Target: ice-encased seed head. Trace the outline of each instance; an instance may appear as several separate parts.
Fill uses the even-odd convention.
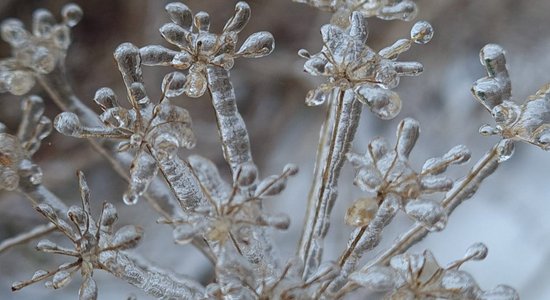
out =
[[[411,30],[410,34],[411,38],[415,43],[420,44],[425,44],[429,42],[432,38],[434,33],[434,30],[430,23],[426,21],[419,21],[414,24],[414,25]]]

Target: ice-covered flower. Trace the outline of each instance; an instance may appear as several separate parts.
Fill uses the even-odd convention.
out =
[[[351,274],[350,279],[360,285],[376,291],[387,292],[385,299],[461,299],[484,300],[515,300],[519,299],[517,292],[509,286],[499,285],[491,290],[483,291],[478,285],[473,277],[468,273],[459,269],[463,263],[473,260],[483,260],[487,254],[487,247],[481,243],[476,243],[469,247],[464,257],[451,263],[445,267],[440,266],[431,252],[427,250],[420,254],[403,254],[395,256],[391,259],[389,266],[374,266],[366,270],[361,270]]]
[[[109,88],[100,88],[95,95],[94,100],[104,112],[99,116],[104,126],[96,127],[86,127],[82,125],[77,115],[69,112],[62,113],[55,118],[54,123],[55,129],[65,135],[84,138],[91,137],[120,140],[118,151],[133,151],[135,155],[131,166],[130,175],[131,179],[129,187],[123,198],[126,204],[134,204],[145,191],[152,180],[158,172],[157,160],[161,158],[168,159],[174,155],[179,148],[190,148],[194,147],[196,139],[191,127],[191,118],[187,110],[171,104],[169,99],[182,94],[186,76],[179,72],[172,72],[165,76],[162,85],[163,97],[158,104],[153,103],[148,96],[141,78],[141,73],[139,49],[131,44],[127,43],[119,46],[115,52],[115,56],[127,87],[129,108],[120,106],[115,93]]]
[[[40,184],[42,180],[42,172],[40,168],[30,160],[39,148],[42,140],[49,135],[52,129],[51,120],[43,115],[44,109],[44,105],[42,99],[37,96],[28,96],[21,102],[22,108],[22,117],[17,134],[13,135],[5,132],[7,128],[0,122],[0,190],[14,190],[19,187],[21,177],[26,178],[25,182],[35,185]]]
[[[520,105],[512,100],[511,89],[511,82],[509,77],[503,48],[495,44],[488,44],[480,51],[480,60],[487,70],[488,76],[477,80],[472,87],[472,92],[475,98],[489,111],[496,122],[496,126],[484,125],[480,128],[480,133],[484,135],[500,135],[506,139],[526,142],[550,151],[550,83],[543,86],[533,95],[528,97],[526,101]]]
[[[354,11],[350,18],[351,25],[346,29],[330,24],[325,25],[321,28],[321,32],[324,45],[319,53],[312,55],[305,50],[300,50],[299,54],[307,60],[304,66],[304,70],[311,75],[329,77],[327,82],[308,92],[305,103],[310,106],[321,105],[336,89],[353,91],[356,99],[367,105],[374,114],[383,119],[393,119],[401,110],[401,101],[399,95],[391,90],[397,86],[401,76],[417,76],[423,71],[423,65],[417,62],[404,62],[396,61],[400,53],[407,51],[414,42],[422,44],[427,43],[433,35],[433,29],[428,22],[420,21],[414,25],[411,31],[411,39],[400,39],[392,45],[377,52],[367,46],[368,30],[366,15]]]
[[[131,225],[125,226],[114,232],[113,225],[117,218],[116,208],[111,203],[104,203],[99,218],[95,221],[90,212],[90,192],[82,171],[78,173],[82,205],[70,207],[67,212],[67,221],[59,217],[52,207],[47,204],[40,204],[34,208],[52,223],[64,235],[72,242],[73,248],[66,248],[48,240],[43,240],[38,243],[37,250],[44,252],[63,255],[74,258],[74,261],[60,265],[57,269],[49,271],[41,270],[36,271],[30,280],[22,282],[17,282],[12,285],[12,290],[19,290],[38,281],[46,280],[46,286],[56,289],[67,286],[75,272],[80,271],[83,278],[79,292],[80,299],[97,299],[97,287],[93,275],[94,269],[106,269],[104,263],[119,251],[134,248],[142,238],[143,230],[139,227]]]
[[[379,205],[385,201],[397,202],[405,212],[409,216],[430,230],[441,230],[446,226],[447,214],[440,202],[430,200],[425,196],[432,193],[449,191],[453,186],[454,181],[442,174],[450,164],[459,164],[467,162],[470,157],[470,151],[464,146],[460,145],[453,148],[441,157],[432,158],[426,161],[420,172],[416,172],[410,165],[409,156],[419,136],[419,123],[415,120],[408,118],[400,122],[397,131],[397,142],[394,148],[390,148],[386,140],[379,137],[369,143],[367,152],[363,155],[352,153],[348,154],[348,159],[357,172],[354,183],[364,191],[370,193],[369,197],[359,199],[349,209],[346,216],[346,221],[349,225],[360,227],[367,226],[377,212]]]
[[[22,95],[28,93],[35,83],[35,76],[50,73],[55,69],[59,62],[65,59],[66,52],[71,42],[70,33],[70,28],[76,25],[82,17],[82,9],[75,4],[67,4],[62,9],[63,22],[57,23],[52,13],[45,9],[36,10],[33,15],[32,32],[27,31],[21,21],[17,19],[7,19],[0,25],[1,37],[12,47],[12,57],[0,60],[0,93],[9,92],[15,95]]]
[[[369,17],[373,17],[374,16],[380,19],[388,20],[401,19],[399,20],[409,21],[415,18],[418,10],[416,4],[411,0],[294,0],[295,2],[307,4],[318,8],[322,10],[331,12],[334,14],[330,23],[346,28],[349,24],[349,16],[355,11],[360,12]]]
[[[272,53],[274,46],[274,38],[269,32],[258,32],[251,35],[245,40],[241,47],[237,49],[238,34],[246,25],[250,17],[250,8],[247,3],[241,1],[236,4],[235,13],[228,21],[220,34],[209,32],[210,24],[210,16],[205,12],[199,12],[193,16],[191,11],[185,4],[178,2],[169,3],[165,8],[173,22],[165,24],[160,28],[160,32],[166,41],[178,47],[179,51],[171,50],[159,45],[152,45],[141,48],[142,61],[144,65],[161,65],[170,66],[180,69],[189,69],[189,73],[184,86],[185,93],[191,97],[200,97],[205,93],[208,87],[206,69],[208,65],[214,65],[229,70],[234,66],[234,59],[239,57],[254,58],[262,57]]]

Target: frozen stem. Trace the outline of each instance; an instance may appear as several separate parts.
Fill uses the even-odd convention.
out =
[[[49,224],[39,225],[28,231],[20,234],[14,237],[8,238],[4,240],[0,243],[0,254],[9,249],[18,245],[24,244],[30,241],[34,240],[50,233],[56,229],[55,225],[51,223],[47,223]]]
[[[328,112],[321,130],[313,181],[309,195],[306,220],[298,252],[304,263],[303,279],[309,277],[319,266],[322,254],[322,242],[328,231],[330,214],[337,196],[337,187],[339,174],[354,137],[361,113],[361,102],[357,101],[351,92],[336,90],[330,98]]]

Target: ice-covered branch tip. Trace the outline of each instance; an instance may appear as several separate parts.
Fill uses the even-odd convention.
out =
[[[366,271],[360,271],[353,273],[350,277],[352,281],[372,290],[386,293],[387,299],[461,299],[488,300],[518,300],[520,295],[512,288],[505,285],[498,285],[493,289],[486,291],[481,290],[473,277],[468,273],[459,269],[464,262],[475,260],[483,260],[487,255],[487,247],[481,243],[477,243],[468,248],[464,257],[451,263],[445,267],[440,266],[431,252],[427,250],[420,254],[405,254],[394,256],[391,260],[389,266],[375,266]]]
[[[0,25],[1,37],[12,47],[12,57],[0,60],[0,93],[9,92],[15,95],[24,95],[35,85],[35,76],[51,73],[59,63],[65,59],[66,52],[71,42],[70,33],[70,28],[76,25],[82,17],[82,9],[75,4],[67,4],[62,9],[63,22],[57,23],[52,13],[45,9],[36,10],[33,14],[32,32],[27,31],[21,21],[17,19],[7,19]]]
[[[67,212],[67,218],[70,223],[59,217],[52,207],[46,204],[41,204],[35,207],[37,211],[52,223],[63,234],[73,243],[73,248],[66,248],[48,240],[43,240],[38,243],[37,250],[44,252],[64,255],[74,258],[74,261],[60,265],[57,269],[51,271],[37,270],[30,281],[17,282],[12,285],[12,290],[19,290],[38,281],[47,280],[46,286],[56,289],[66,286],[71,280],[72,275],[80,269],[83,279],[79,293],[81,299],[97,299],[97,286],[92,276],[94,269],[103,269],[102,265],[99,259],[101,253],[107,252],[114,256],[118,251],[136,247],[142,236],[142,228],[130,225],[126,226],[113,233],[113,224],[117,219],[117,213],[115,207],[109,203],[105,203],[101,212],[100,217],[97,221],[93,218],[90,212],[90,192],[83,173],[78,172],[81,196],[81,206],[71,206]]]
[[[305,103],[310,106],[322,105],[336,88],[353,91],[356,99],[367,105],[374,114],[383,119],[392,119],[401,111],[401,101],[399,95],[390,89],[397,87],[401,76],[417,76],[423,71],[423,65],[417,62],[403,62],[397,61],[398,55],[410,49],[413,43],[424,44],[430,41],[433,35],[433,29],[427,21],[419,21],[411,28],[411,39],[400,39],[392,45],[377,52],[367,46],[368,30],[366,15],[355,11],[350,17],[350,25],[346,30],[331,24],[324,25],[321,30],[324,45],[319,53],[312,55],[305,50],[300,50],[299,54],[307,60],[304,66],[304,70],[311,75],[328,77],[328,82],[321,85],[307,94]]]
[[[416,17],[418,9],[413,0],[294,0],[295,2],[307,4],[318,8],[322,10],[328,11],[333,13],[331,21],[332,24],[345,28],[349,25],[349,18],[352,13],[356,11],[364,14],[369,17],[376,17],[385,20],[391,20],[398,19],[406,21],[412,20]]]
[[[370,195],[357,201],[348,209],[345,221],[350,225],[358,227],[366,227],[374,217],[379,205],[389,198],[402,208],[407,215],[430,231],[441,230],[446,226],[447,214],[440,202],[428,199],[427,195],[438,192],[448,192],[453,186],[454,180],[441,174],[452,164],[461,164],[467,162],[470,158],[470,151],[464,146],[460,145],[453,148],[443,156],[429,159],[425,162],[420,173],[413,170],[409,161],[409,155],[417,140],[420,131],[418,122],[412,119],[405,119],[399,125],[397,132],[397,144],[392,150],[384,138],[377,138],[369,143],[367,152],[363,155],[349,153],[348,159],[357,172],[354,184]]]
[[[209,33],[210,23],[210,16],[205,12],[199,12],[193,16],[191,11],[185,4],[178,2],[168,3],[165,9],[173,22],[165,24],[160,28],[160,32],[166,41],[178,47],[179,51],[172,50],[159,45],[152,45],[141,48],[142,61],[143,65],[159,65],[170,66],[180,69],[189,69],[189,73],[184,86],[185,93],[190,97],[200,97],[207,91],[207,67],[212,65],[229,70],[234,66],[234,59],[239,57],[254,58],[262,57],[271,53],[274,48],[274,38],[269,32],[257,32],[248,37],[239,49],[237,49],[238,35],[246,25],[250,17],[250,6],[244,2],[237,2],[235,9],[235,13],[226,23],[221,34]]]
[[[480,59],[487,71],[488,76],[477,80],[472,87],[472,92],[475,98],[489,111],[496,122],[496,126],[482,125],[479,132],[484,135],[500,135],[506,139],[526,142],[546,150],[550,150],[550,83],[543,86],[533,95],[528,97],[526,101],[520,105],[512,100],[511,89],[511,82],[509,77],[503,48],[494,44],[488,44],[480,51]]]
[[[124,197],[124,201],[128,204],[134,204],[145,191],[158,172],[158,160],[167,160],[174,157],[178,148],[190,148],[194,147],[196,139],[191,127],[191,117],[185,109],[171,104],[169,99],[182,94],[186,76],[179,72],[173,72],[166,75],[162,83],[163,97],[159,104],[154,104],[147,95],[141,76],[140,56],[139,49],[128,43],[119,46],[114,53],[127,88],[128,98],[130,108],[125,108],[120,105],[114,92],[109,88],[101,88],[95,93],[94,101],[100,106],[103,112],[99,116],[104,125],[97,127],[86,127],[82,125],[77,115],[67,112],[58,115],[54,121],[54,126],[56,130],[65,135],[83,138],[91,137],[120,140],[119,151],[131,151],[135,153],[130,172],[131,178],[129,188]]]
[[[44,109],[44,105],[42,99],[37,96],[30,96],[25,98],[21,103],[22,109],[22,118],[16,135],[8,134],[4,125],[0,122],[0,189],[13,190],[17,189],[20,185],[21,176],[26,179],[24,181],[32,185],[39,185],[42,180],[42,172],[40,168],[30,160],[39,148],[42,140],[48,136],[52,129],[51,120],[43,115]]]

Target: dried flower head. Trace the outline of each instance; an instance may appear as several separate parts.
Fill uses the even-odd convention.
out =
[[[37,250],[44,252],[64,255],[75,258],[73,262],[62,264],[57,269],[50,271],[39,270],[35,272],[31,280],[21,282],[17,282],[12,285],[12,290],[19,290],[31,284],[48,279],[45,286],[57,289],[66,286],[75,272],[80,271],[83,278],[79,292],[80,299],[97,299],[97,286],[92,276],[94,269],[106,269],[103,265],[110,257],[117,255],[118,251],[134,248],[141,240],[143,232],[140,227],[129,225],[123,227],[113,233],[113,225],[117,218],[116,208],[111,203],[104,203],[99,219],[95,221],[90,212],[90,192],[82,171],[78,173],[82,205],[70,207],[67,212],[67,217],[73,226],[58,216],[52,207],[47,204],[40,204],[34,208],[58,228],[57,229],[73,243],[73,248],[62,247],[49,240],[43,240],[38,243]]]
[[[185,75],[179,72],[172,72],[165,76],[162,85],[163,96],[158,104],[154,104],[148,96],[141,78],[141,73],[139,49],[132,44],[126,43],[119,46],[115,52],[115,56],[127,87],[128,97],[130,108],[126,108],[119,105],[116,95],[110,88],[100,88],[95,95],[94,100],[104,112],[99,116],[104,125],[100,127],[86,127],[82,125],[77,115],[69,112],[59,114],[54,121],[54,126],[60,133],[70,136],[85,138],[90,137],[120,140],[118,151],[131,151],[135,153],[130,172],[131,178],[129,187],[123,198],[126,204],[134,204],[145,191],[150,183],[157,173],[158,169],[156,160],[160,158],[169,158],[175,155],[178,147],[191,148],[195,145],[195,136],[191,129],[191,118],[185,109],[171,104],[169,99],[182,94]]]
[[[0,26],[1,36],[3,40],[10,44],[12,51],[12,57],[0,60],[0,93],[9,92],[15,95],[22,95],[28,93],[35,83],[35,76],[50,73],[55,69],[59,62],[65,60],[66,52],[71,42],[70,33],[70,28],[75,26],[82,17],[82,10],[77,4],[67,4],[62,9],[63,21],[58,24],[52,13],[45,9],[36,10],[33,15],[32,33],[27,31],[21,21],[17,19],[7,19]]]
[[[407,51],[414,42],[423,44],[428,42],[433,34],[433,30],[429,22],[421,21],[414,25],[411,31],[411,39],[402,39],[377,53],[367,46],[368,28],[366,16],[358,12],[354,12],[350,18],[351,26],[346,30],[331,24],[324,25],[321,30],[324,45],[321,51],[313,56],[305,50],[300,50],[299,54],[307,60],[303,67],[305,71],[314,76],[327,76],[329,81],[308,92],[306,99],[306,104],[312,106],[321,105],[336,89],[353,91],[355,98],[368,106],[372,112],[382,119],[393,119],[401,110],[401,101],[399,95],[391,90],[398,85],[400,76],[416,76],[422,72],[423,66],[417,62],[402,62],[396,61],[400,53]]]
[[[397,202],[405,212],[409,216],[430,230],[441,230],[445,227],[447,219],[446,211],[439,202],[425,199],[424,195],[449,191],[453,186],[454,181],[442,174],[450,164],[459,164],[467,162],[470,157],[470,152],[464,145],[457,146],[441,157],[433,158],[425,162],[421,172],[416,172],[409,163],[409,156],[419,136],[419,123],[415,120],[408,118],[400,122],[397,131],[397,142],[394,148],[390,148],[386,140],[378,137],[369,143],[368,150],[364,155],[360,155],[352,153],[348,154],[348,159],[357,172],[354,183],[364,191],[370,193],[372,197],[359,199],[348,211],[346,218],[346,222],[351,225],[361,227],[366,226],[374,216],[380,204],[386,201]]]
[[[375,266],[365,271],[354,272],[350,277],[355,283],[376,291],[388,292],[385,299],[463,299],[488,300],[515,300],[519,299],[517,292],[509,286],[499,285],[492,290],[482,291],[472,276],[468,273],[459,269],[463,263],[473,260],[483,260],[487,254],[487,247],[481,243],[476,243],[468,248],[464,258],[452,262],[446,267],[440,266],[431,252],[427,250],[420,254],[405,254],[394,256],[390,262],[390,266]]]
[[[550,150],[550,84],[546,84],[533,95],[528,97],[524,103],[519,105],[512,100],[511,89],[511,83],[506,66],[504,51],[499,45],[489,44],[480,51],[480,60],[487,70],[488,76],[477,80],[472,87],[472,92],[474,96],[492,115],[496,123],[495,127],[484,125],[480,128],[480,133],[484,135],[500,135],[506,139],[526,142],[546,150]]]
[[[414,19],[417,14],[417,5],[411,0],[294,0],[295,2],[304,3],[318,8],[322,10],[328,11],[333,13],[331,23],[344,28],[349,25],[349,18],[352,13],[356,11],[364,14],[369,17],[375,16],[380,19],[388,20],[401,19],[399,20],[409,21]]]
[[[52,129],[52,125],[49,118],[43,116],[44,106],[42,99],[37,96],[30,96],[23,99],[21,103],[22,109],[22,117],[17,134],[12,135],[5,132],[6,127],[0,123],[0,189],[14,190],[20,185],[20,176],[29,179],[24,182],[36,185],[41,183],[42,179],[42,172],[40,168],[30,160],[39,148],[42,140],[49,135]]]
[[[164,25],[160,28],[160,32],[166,41],[178,47],[180,51],[171,50],[159,45],[150,45],[140,49],[144,65],[166,65],[181,69],[189,69],[189,73],[184,86],[185,93],[190,97],[201,97],[206,91],[208,86],[207,81],[206,67],[211,64],[229,70],[234,66],[234,59],[239,57],[254,58],[262,57],[271,53],[274,48],[274,38],[269,32],[257,32],[248,37],[237,51],[238,34],[246,25],[250,17],[250,6],[243,1],[236,3],[234,16],[229,19],[225,25],[221,34],[209,33],[210,23],[210,16],[205,12],[199,12],[193,16],[191,11],[185,4],[178,2],[169,3],[165,8],[173,22]]]

